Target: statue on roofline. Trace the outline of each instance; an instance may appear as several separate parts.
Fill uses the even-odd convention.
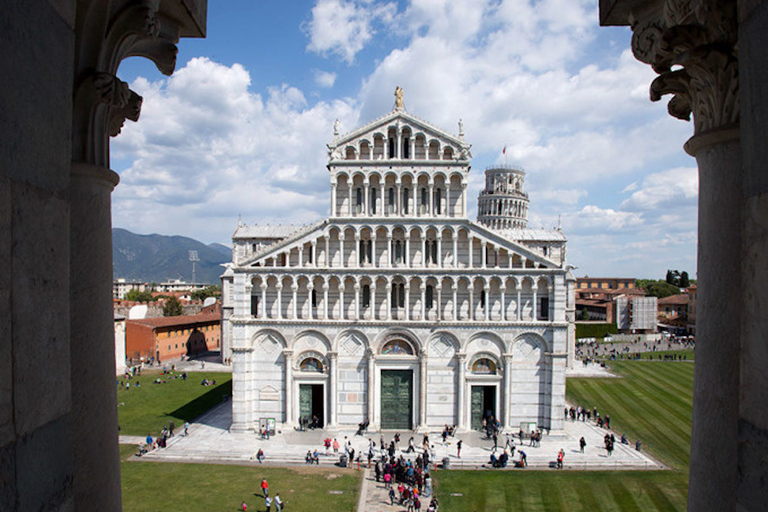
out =
[[[402,87],[398,86],[397,86],[394,93],[395,97],[395,109],[398,110],[403,110],[404,106],[403,103],[403,99],[404,91]]]

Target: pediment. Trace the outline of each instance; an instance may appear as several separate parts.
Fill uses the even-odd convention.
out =
[[[477,223],[469,221],[470,231],[472,235],[478,238],[487,240],[497,246],[524,257],[529,261],[532,261],[535,267],[540,268],[560,268],[557,263],[537,253],[517,242],[509,239],[500,234]]]

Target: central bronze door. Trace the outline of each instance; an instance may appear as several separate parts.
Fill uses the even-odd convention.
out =
[[[381,370],[381,428],[391,430],[412,430],[413,396],[413,372],[409,370]]]

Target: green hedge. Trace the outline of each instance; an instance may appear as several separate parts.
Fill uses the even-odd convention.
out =
[[[576,323],[576,339],[585,338],[602,338],[608,335],[618,334],[618,330],[616,324],[602,323]]]

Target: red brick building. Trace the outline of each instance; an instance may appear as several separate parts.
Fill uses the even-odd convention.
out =
[[[180,358],[183,354],[189,356],[220,348],[220,313],[203,313],[203,314],[126,320],[126,358],[135,363],[143,357],[145,361],[154,357],[156,361],[161,361]]]

